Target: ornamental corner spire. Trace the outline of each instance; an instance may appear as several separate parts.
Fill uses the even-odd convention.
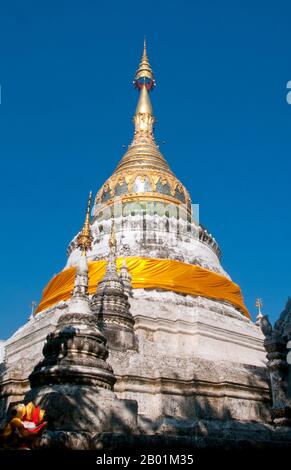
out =
[[[263,303],[261,298],[257,298],[255,304],[255,305],[258,309],[258,315],[257,315],[255,323],[258,325],[260,325],[260,323],[264,315],[263,316],[262,309]]]
[[[91,248],[92,242],[92,237],[90,225],[90,214],[92,195],[92,191],[90,191],[88,200],[86,213],[85,220],[83,227],[77,238],[77,247],[81,249],[83,257],[84,256],[86,256],[86,252]]]

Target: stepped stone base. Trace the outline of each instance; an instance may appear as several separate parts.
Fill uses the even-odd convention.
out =
[[[177,422],[175,426],[176,432],[170,432],[173,431],[170,421],[157,433],[153,434],[124,433],[120,432],[96,434],[92,433],[81,433],[58,431],[54,432],[50,431],[45,432],[35,444],[37,449],[59,449],[92,450],[103,452],[117,452],[118,456],[122,452],[149,454],[162,453],[181,454],[186,451],[192,453],[196,451],[211,450],[241,451],[252,450],[268,451],[282,449],[291,450],[291,435],[290,428],[276,428],[266,425],[233,421],[215,421],[199,420],[187,425],[180,423],[180,432],[177,434]]]
[[[263,337],[258,327],[244,317],[232,307],[214,301],[166,292],[134,290],[134,297],[130,300],[132,313],[135,323],[136,348],[121,352],[109,347],[108,363],[112,366],[117,380],[114,391],[120,399],[137,400],[140,419],[147,423],[153,423],[164,415],[197,418],[222,418],[226,415],[230,418],[241,420],[269,421],[269,386],[263,342]],[[6,343],[6,361],[3,372],[1,394],[7,405],[21,401],[29,388],[28,377],[41,358],[44,341],[48,333],[55,330],[59,317],[66,314],[67,307],[64,302],[57,306],[36,316],[15,333]]]
[[[271,426],[269,380],[267,372],[263,338],[259,328],[232,307],[215,301],[165,292],[134,290],[130,303],[135,325],[136,348],[125,351],[109,348],[108,363],[112,366],[117,380],[113,391],[121,402],[118,406],[114,400],[108,408],[130,429],[136,429],[135,438],[125,434],[124,439],[136,446],[145,438],[151,442],[168,438],[189,440],[191,446],[195,442],[233,442],[244,438],[250,443],[258,438],[262,442],[279,442],[283,437]],[[22,401],[29,388],[28,377],[42,356],[42,348],[46,335],[55,329],[60,315],[66,315],[67,303],[62,303],[49,311],[43,312],[29,322],[7,341],[5,369],[2,376],[2,396],[6,405]],[[78,393],[72,397],[73,407],[68,396],[61,398],[64,390],[56,385],[45,392],[59,397],[53,400],[52,412],[62,415],[62,407],[57,403],[70,402],[64,406],[73,409],[67,429],[57,425],[53,439],[72,449],[71,440],[76,436],[77,422],[83,419],[90,421],[96,412],[96,427],[102,411],[103,394]],[[84,423],[78,448],[91,448],[94,434]],[[117,427],[110,445],[117,445],[125,431]],[[131,414],[133,400],[138,403],[138,418],[135,425]],[[78,408],[84,401],[90,405],[84,416]],[[42,393],[34,398],[39,402],[44,399]],[[106,424],[106,414],[104,427],[110,431]]]

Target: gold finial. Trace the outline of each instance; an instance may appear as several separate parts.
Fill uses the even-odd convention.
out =
[[[135,75],[135,83],[138,88],[138,82],[142,79],[149,79],[150,81],[150,87],[149,89],[153,87],[154,85],[154,75],[150,65],[149,60],[147,54],[146,39],[144,39],[144,46],[142,58],[137,71]]]
[[[92,191],[90,191],[87,206],[87,208],[85,220],[83,227],[77,238],[77,246],[81,249],[83,257],[84,256],[85,256],[87,251],[91,248],[92,241],[93,239],[91,234],[90,221],[90,214],[92,195]]]
[[[146,37],[144,37],[144,46],[142,58],[142,61],[146,61],[148,62],[147,52]]]
[[[153,140],[153,127],[155,120],[151,103],[149,92],[155,86],[154,76],[148,60],[146,46],[146,40],[144,40],[144,48],[142,57],[141,62],[135,76],[135,80],[134,81],[135,87],[139,89],[140,93],[139,99],[134,117],[135,131],[135,139],[140,137],[144,138],[145,136],[149,137]]]

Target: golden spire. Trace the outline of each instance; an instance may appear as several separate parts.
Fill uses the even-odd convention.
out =
[[[143,85],[140,92],[140,95],[138,103],[135,114],[148,114],[152,115],[153,113],[153,111],[151,103],[149,96],[149,94],[145,85]]]
[[[136,83],[141,79],[149,79],[153,84],[154,86],[154,75],[149,62],[147,54],[146,43],[146,39],[144,39],[144,46],[142,58],[137,71],[135,75],[135,83]]]
[[[134,117],[135,131],[134,143],[141,138],[146,138],[151,141],[153,141],[153,127],[155,120],[149,95],[149,91],[152,90],[155,84],[154,76],[148,60],[146,46],[146,41],[144,41],[144,48],[141,62],[135,76],[134,83],[136,88],[140,91],[140,95],[136,110]]]
[[[154,127],[155,119],[150,98],[150,93],[154,86],[154,76],[147,55],[146,44],[145,42],[141,62],[135,76],[134,84],[139,93],[138,102],[133,119],[135,130],[133,139],[114,172],[99,191],[96,197],[96,214],[103,210],[105,205],[111,206],[116,200],[152,201],[153,200],[168,204],[170,201],[178,205],[182,203],[187,204],[187,211],[191,213],[191,204],[189,194],[186,189],[174,175],[155,140],[154,133]]]
[[[87,208],[85,220],[83,227],[77,238],[77,246],[81,249],[83,257],[84,256],[85,256],[87,251],[91,248],[92,241],[93,239],[91,234],[90,221],[90,214],[92,195],[92,191],[90,191],[87,206]]]

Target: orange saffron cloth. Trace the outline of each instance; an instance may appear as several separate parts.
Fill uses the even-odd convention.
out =
[[[129,257],[127,258],[118,258],[116,262],[119,270],[124,259],[132,277],[132,288],[155,289],[159,289],[208,298],[225,301],[237,307],[250,319],[250,316],[247,309],[244,304],[242,294],[239,286],[222,275],[213,272],[196,265],[187,264],[179,261],[164,259],[158,259],[135,257]],[[70,298],[73,290],[76,268],[70,267],[61,272],[54,277],[45,288],[39,305],[34,314],[36,314],[48,308],[61,301],[64,301]],[[95,293],[98,282],[104,277],[107,260],[88,262],[89,274],[89,294]]]

